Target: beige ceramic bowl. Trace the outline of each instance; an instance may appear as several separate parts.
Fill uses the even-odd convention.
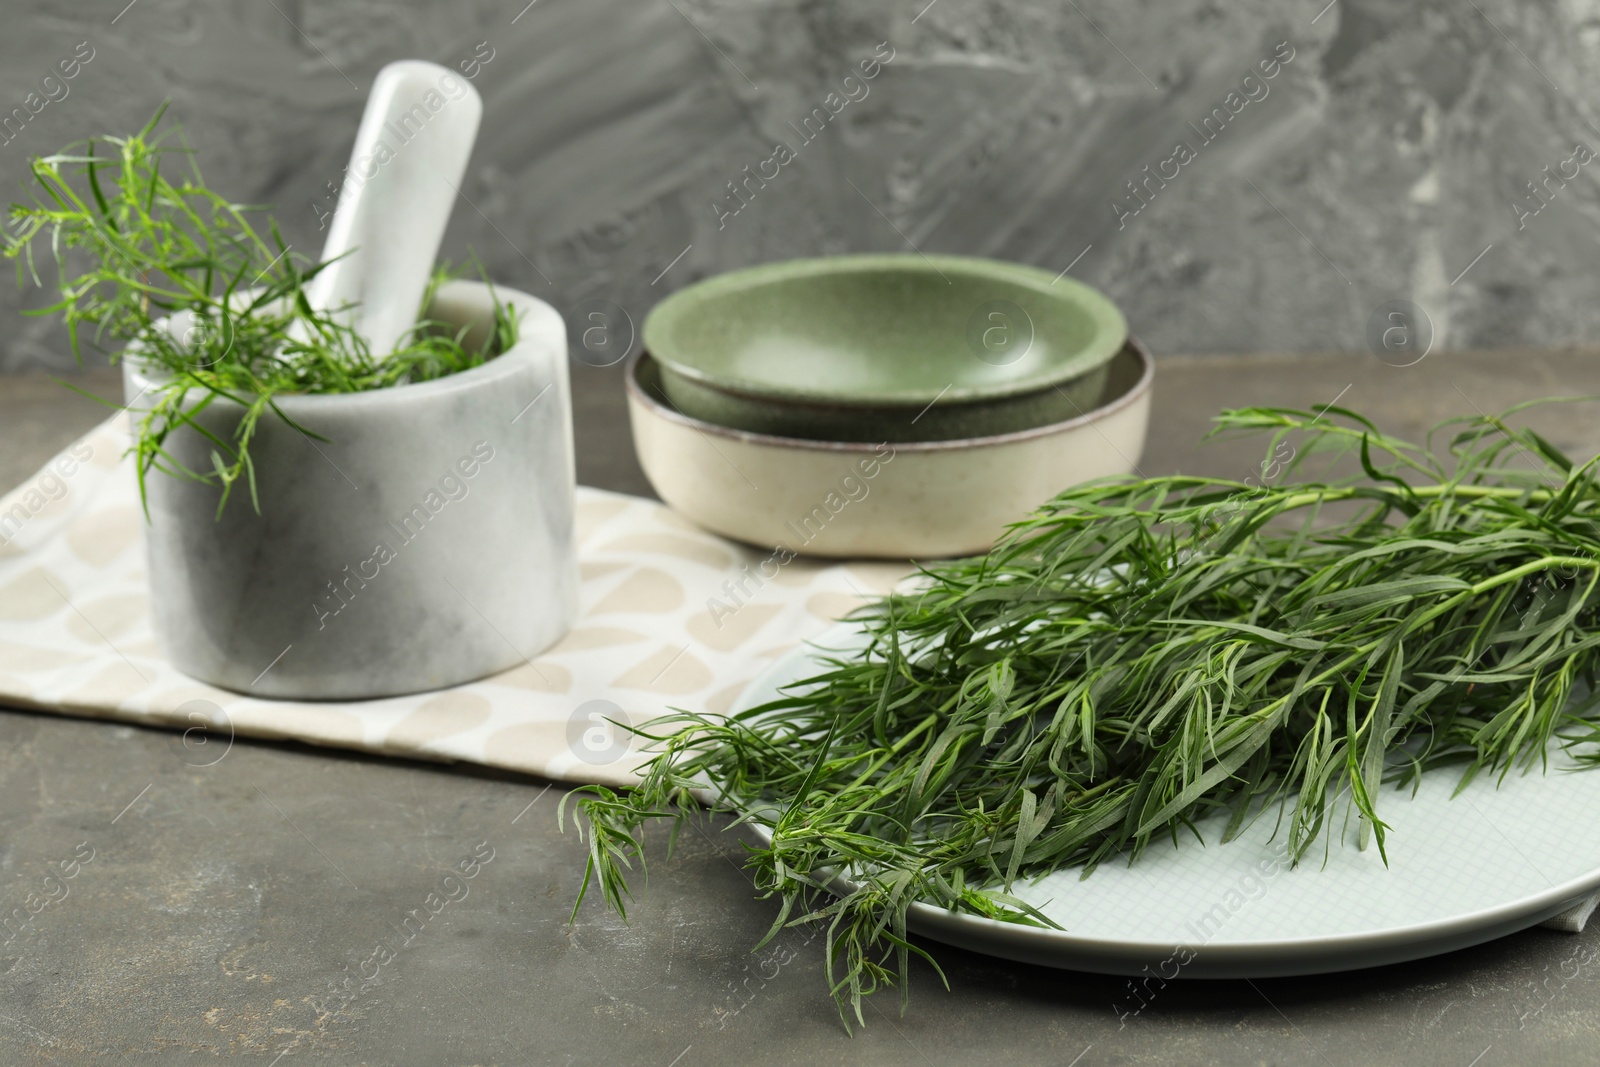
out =
[[[882,444],[804,440],[730,429],[688,417],[669,405],[661,392],[657,364],[643,352],[631,363],[626,382],[635,447],[644,471],[663,500],[686,517],[712,531],[752,544],[825,557],[920,558],[977,554],[987,550],[1004,529],[1065,488],[1091,479],[1134,472],[1145,443],[1154,369],[1148,350],[1132,338],[1113,361],[1101,406],[1069,421],[1006,434],[947,441]]]

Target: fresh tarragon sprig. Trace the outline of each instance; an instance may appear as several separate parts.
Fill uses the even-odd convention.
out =
[[[313,307],[305,290],[327,263],[310,262],[286,244],[274,220],[255,221],[263,209],[233,203],[207,185],[177,127],[162,128],[165,104],[143,128],[129,136],[93,138],[28,163],[38,191],[32,204],[11,204],[3,254],[18,261],[19,280],[44,289],[40,261],[53,266],[60,300],[28,314],[61,317],[80,363],[83,341],[123,345],[110,351],[112,361],[133,352],[162,382],[148,397],[135,398],[139,421],[134,447],[142,499],[150,470],[219,486],[219,514],[235,485],[242,482],[256,505],[255,470],[249,449],[260,419],[271,413],[302,432],[277,404],[284,395],[358,392],[437,378],[475,367],[516,343],[517,325],[510,307],[495,298],[493,323],[481,343],[468,344],[467,332],[421,318],[393,353],[374,353],[349,323],[344,308]],[[190,470],[166,447],[169,436],[186,426],[208,438],[210,468]],[[230,437],[210,431],[196,416],[218,401],[232,401],[243,409]],[[421,311],[452,272],[442,267],[433,277]],[[187,312],[189,327],[175,337],[166,322]]]
[[[588,828],[588,872],[611,908],[624,912],[632,863],[643,863],[643,825],[710,805],[762,826],[769,843],[749,848],[747,864],[759,889],[780,902],[768,939],[790,924],[826,924],[826,978],[845,1022],[863,1022],[862,999],[884,985],[906,985],[910,955],[928,956],[906,933],[913,901],[1014,922],[1047,925],[1048,920],[1009,892],[1016,880],[1138,855],[1152,842],[1222,813],[1224,842],[1272,807],[1293,858],[1300,860],[1342,809],[1360,820],[1360,841],[1386,845],[1379,786],[1414,787],[1418,775],[1455,763],[1463,786],[1479,773],[1542,768],[1555,743],[1592,765],[1600,720],[1589,692],[1600,650],[1600,493],[1593,460],[1577,465],[1537,433],[1499,417],[1455,419],[1436,428],[1423,448],[1386,435],[1352,410],[1249,408],[1221,414],[1217,429],[1271,434],[1270,456],[1291,439],[1298,443],[1279,480],[1268,485],[1186,476],[1104,481],[1066,490],[1018,525],[986,556],[927,566],[917,585],[856,612],[862,648],[826,657],[823,670],[781,699],[730,717],[680,712],[648,728],[658,753],[629,793],[593,786],[573,791]],[[1360,459],[1360,474],[1330,482],[1299,478],[1307,456],[1340,451]]]

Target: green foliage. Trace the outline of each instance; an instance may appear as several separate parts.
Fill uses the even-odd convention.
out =
[[[284,395],[358,392],[446,376],[478,365],[514,344],[517,324],[510,308],[496,300],[492,334],[483,345],[468,347],[465,330],[452,332],[440,323],[421,319],[393,354],[374,354],[346,322],[345,308],[313,310],[305,287],[326,264],[312,263],[289,248],[270,217],[263,232],[250,221],[263,210],[232,203],[206,186],[186,144],[167,144],[172,130],[159,132],[164,106],[141,131],[125,138],[102,137],[29,162],[40,192],[32,205],[12,204],[5,254],[18,261],[19,279],[41,287],[38,246],[47,244],[61,300],[32,314],[61,316],[69,331],[74,354],[81,364],[83,339],[126,345],[110,359],[133,358],[163,380],[152,396],[139,399],[140,422],[135,451],[142,497],[150,469],[221,486],[219,512],[241,478],[255,501],[255,474],[248,447],[261,417],[270,412],[292,425],[275,401]],[[212,445],[210,470],[184,468],[164,447],[170,435],[186,425],[205,435]],[[206,407],[226,399],[244,409],[229,440],[213,435],[194,419]],[[192,318],[176,338],[161,320],[184,311]],[[175,178],[162,172],[167,157],[177,157],[185,172]],[[432,281],[423,309],[450,272],[442,267]]]
[[[1022,924],[1048,922],[1008,893],[1015,881],[1120,858],[1133,863],[1152,840],[1193,831],[1205,816],[1226,816],[1225,841],[1272,808],[1297,862],[1343,811],[1383,850],[1380,786],[1414,787],[1418,775],[1450,763],[1473,775],[1543,767],[1551,745],[1600,741],[1600,718],[1588,693],[1600,648],[1600,490],[1593,461],[1577,466],[1537,434],[1495,418],[1452,421],[1442,454],[1385,436],[1355,412],[1252,409],[1223,413],[1218,431],[1257,431],[1300,442],[1281,482],[1263,486],[1184,476],[1093,483],[1065,491],[1017,526],[986,556],[928,566],[918,587],[858,611],[865,649],[831,656],[825,672],[792,688],[788,697],[729,718],[683,712],[652,727],[657,754],[636,791],[578,790],[592,837],[589,872],[614,907],[621,907],[629,858],[642,853],[644,824],[705,803],[767,828],[772,843],[747,853],[759,889],[782,902],[773,930],[801,922],[827,924],[827,979],[848,1027],[874,989],[907,980],[906,908],[915,900]],[[1343,449],[1361,457],[1362,475],[1342,481],[1297,480],[1306,455]],[[837,873],[858,887],[837,897],[824,891]]]

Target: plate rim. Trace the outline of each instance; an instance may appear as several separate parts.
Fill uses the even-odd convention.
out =
[[[1043,957],[1060,957],[1062,962],[1045,964],[1090,971],[1082,957],[1087,955],[1104,964],[1108,957],[1150,962],[1181,948],[1192,949],[1198,962],[1201,952],[1212,967],[1238,968],[1258,961],[1269,966],[1269,971],[1249,971],[1251,976],[1262,977],[1331,972],[1422,957],[1493,940],[1525,926],[1533,926],[1600,889],[1600,867],[1531,895],[1459,915],[1372,930],[1301,937],[1242,940],[1209,939],[1198,944],[1082,935],[1066,930],[1003,921],[918,900],[908,907],[907,922],[916,932],[950,945],[945,933],[964,935],[958,947],[1007,958],[1022,958],[996,950],[1008,944],[1039,949],[1026,955],[1027,962],[1043,962]],[[774,678],[793,680],[793,665],[820,652],[832,651],[821,644],[860,630],[856,624],[841,620],[785,652],[751,680],[730,709],[731,716],[756,705],[751,695],[775,688]],[[1333,957],[1323,967],[1315,963],[1285,971],[1274,967],[1295,956]],[[826,883],[830,892],[858,884],[838,874]],[[761,823],[749,822],[747,828],[769,844],[771,833]],[[1241,977],[1242,970],[1214,975],[1195,974],[1191,977]],[[1366,962],[1353,959],[1365,952],[1378,959]],[[1408,947],[1422,950],[1410,956],[1402,954]],[[1477,931],[1485,934],[1480,940],[1469,937]]]
[[[1147,397],[1153,386],[1156,362],[1149,348],[1131,333],[1106,366],[1114,371],[1116,362],[1126,356],[1137,362],[1137,379],[1108,400],[1104,395],[1099,404],[1068,419],[1033,427],[993,434],[924,441],[893,442],[895,454],[938,454],[1012,445],[1090,427],[1113,417]],[[656,416],[706,435],[771,448],[812,452],[867,455],[879,452],[882,443],[875,441],[840,441],[786,436],[724,426],[684,414],[659,393],[659,383],[644,381],[644,375],[658,376],[663,363],[647,348],[641,348],[628,359],[624,380],[626,394]]]

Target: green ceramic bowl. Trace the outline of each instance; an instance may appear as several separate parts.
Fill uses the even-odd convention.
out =
[[[658,304],[643,323],[643,344],[660,366],[663,392],[686,415],[730,428],[821,440],[928,441],[1008,432],[1065,420],[1095,407],[1103,391],[1108,365],[1127,339],[1126,321],[1112,302],[1093,288],[1036,268],[975,258],[913,255],[846,256],[790,261],[727,273],[685,288]]]

